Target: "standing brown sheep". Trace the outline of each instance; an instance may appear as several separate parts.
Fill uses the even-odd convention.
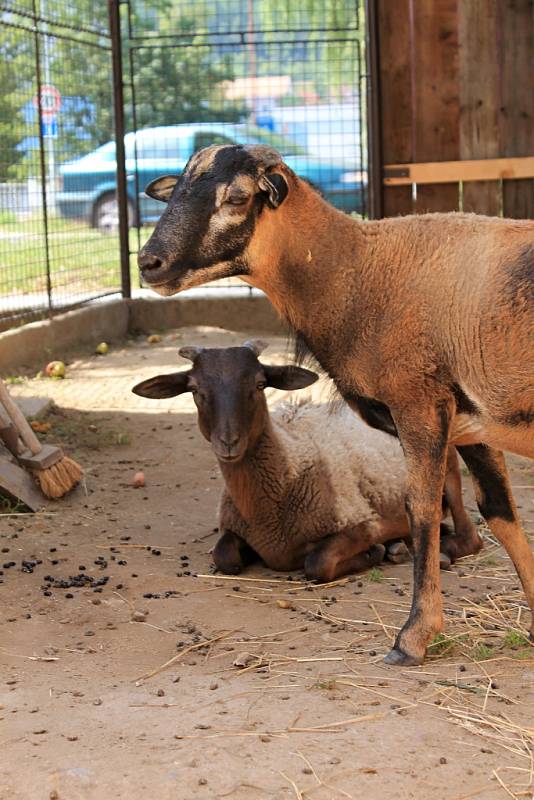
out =
[[[406,457],[408,472],[407,505],[414,547],[414,592],[411,613],[386,660],[390,664],[413,665],[423,661],[427,644],[443,625],[439,572],[439,523],[448,444],[455,444],[473,476],[480,511],[509,554],[519,574],[530,608],[534,611],[534,556],[522,531],[505,466],[502,449],[534,458],[534,223],[458,214],[437,214],[360,223],[333,208],[285,165],[277,152],[265,147],[213,146],[193,155],[181,176],[167,176],[150,183],[146,193],[169,204],[138,258],[144,281],[164,296],[218,278],[237,275],[264,291],[335,382],[344,399],[371,425],[398,435]]]

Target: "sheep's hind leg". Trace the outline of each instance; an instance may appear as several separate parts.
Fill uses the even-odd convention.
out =
[[[304,567],[306,577],[311,580],[316,580],[325,583],[336,579],[344,575],[363,571],[379,564],[383,561],[385,547],[381,544],[375,544],[368,548],[369,538],[347,533],[338,533],[324,539],[306,556]]]
[[[213,558],[215,565],[219,571],[228,574],[238,574],[247,566],[255,561],[259,558],[258,554],[240,537],[232,531],[226,530],[216,543],[213,552]]]
[[[522,529],[521,523],[513,497],[503,452],[481,445],[458,446],[460,454],[471,472],[479,508],[491,531],[504,547],[513,563],[521,581],[532,615],[530,633],[530,638],[534,642],[534,554]]]
[[[478,553],[482,547],[483,543],[476,527],[469,517],[465,509],[462,494],[462,488],[460,468],[456,449],[451,445],[448,450],[447,467],[444,489],[447,502],[454,524],[454,533],[448,531],[447,527],[442,525],[442,534],[440,540],[440,568],[446,568],[458,558]]]

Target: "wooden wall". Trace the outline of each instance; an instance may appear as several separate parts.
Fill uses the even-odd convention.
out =
[[[381,144],[384,177],[400,173],[387,167],[396,165],[534,156],[534,0],[376,0],[380,92]],[[462,210],[513,217],[534,217],[534,178],[506,179],[498,176],[514,174],[514,165],[519,164],[523,173],[534,174],[525,162],[507,162],[502,169],[488,166],[488,180],[416,184],[392,185],[392,180],[386,181],[383,190],[383,212],[385,216],[418,212]]]

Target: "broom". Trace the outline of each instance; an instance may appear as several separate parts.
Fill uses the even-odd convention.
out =
[[[19,435],[28,449],[16,455],[20,464],[30,469],[39,482],[41,490],[46,497],[53,499],[60,498],[78,484],[83,473],[78,463],[67,457],[59,447],[48,445],[41,445],[21,411],[11,398],[3,382],[0,379],[0,401],[18,430]]]

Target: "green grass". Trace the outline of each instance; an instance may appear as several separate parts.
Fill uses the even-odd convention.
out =
[[[53,287],[68,294],[84,291],[120,289],[120,262],[118,233],[104,234],[79,221],[53,218],[49,222],[49,248],[51,279]],[[35,217],[22,223],[5,222],[0,217],[0,295],[21,294],[46,291],[47,286],[45,245],[42,220]],[[135,255],[131,259],[131,278],[133,287],[139,286]],[[138,244],[136,229],[130,232],[130,250],[136,252]],[[141,245],[149,237],[151,229],[147,227],[141,230]]]
[[[507,633],[504,639],[504,646],[512,648],[513,647],[523,647],[530,646],[529,642],[526,636],[516,630],[510,629]]]
[[[367,579],[371,582],[379,583],[383,581],[384,577],[382,571],[377,568],[371,568],[366,574]]]
[[[478,643],[472,650],[471,655],[474,661],[484,661],[489,659],[494,656],[494,649],[490,646],[482,643]]]
[[[19,500],[13,500],[3,495],[0,495],[0,515],[4,514],[27,513],[25,512],[31,513],[29,509]]]
[[[486,556],[478,560],[478,566],[482,566],[487,567],[498,566],[499,562],[495,557],[491,556]]]
[[[335,679],[325,679],[323,680],[319,680],[314,683],[312,688],[329,691],[334,690],[337,686]]]
[[[444,655],[451,651],[456,642],[450,639],[449,637],[442,633],[438,633],[428,647],[428,652],[432,655]]]

